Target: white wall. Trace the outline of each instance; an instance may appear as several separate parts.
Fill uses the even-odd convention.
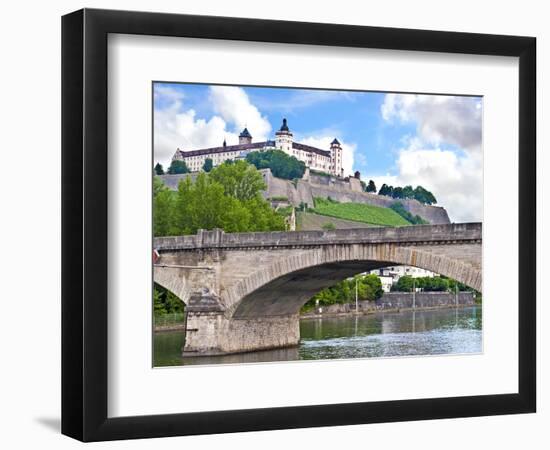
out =
[[[0,439],[3,448],[74,448],[80,444],[58,434],[60,410],[60,58],[60,15],[82,7],[152,10],[170,12],[283,19],[538,36],[539,100],[539,151],[549,139],[549,128],[543,129],[543,106],[550,107],[548,72],[550,68],[550,31],[543,1],[489,2],[465,0],[460,2],[416,1],[359,2],[351,0],[336,2],[298,2],[290,0],[263,2],[245,0],[186,2],[123,0],[75,2],[66,0],[54,2],[4,2],[1,16],[2,77],[2,174],[0,178],[2,197],[1,246],[3,318],[1,327],[2,363],[0,391],[2,433]],[[541,448],[548,444],[548,431],[550,399],[548,386],[539,387],[539,413],[535,415],[481,418],[241,434],[99,444],[93,448],[150,448],[153,444],[159,448],[298,448],[305,446],[330,449],[343,447],[398,448],[414,449]],[[548,306],[539,301],[539,341],[549,342],[549,327],[540,327],[550,319]],[[548,352],[543,360],[539,345],[539,380],[549,378]],[[550,171],[548,151],[539,155],[539,175],[543,166]],[[542,211],[542,200],[539,193],[539,213],[549,230],[548,208]],[[539,273],[544,273],[550,262],[539,257]],[[547,180],[543,185],[547,195],[550,184]],[[538,243],[548,245],[549,237]]]

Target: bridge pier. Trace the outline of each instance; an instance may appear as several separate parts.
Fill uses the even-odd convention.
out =
[[[210,356],[297,346],[300,340],[299,325],[299,315],[239,319],[226,317],[223,312],[199,311],[188,311],[185,345],[183,351],[183,356]]]

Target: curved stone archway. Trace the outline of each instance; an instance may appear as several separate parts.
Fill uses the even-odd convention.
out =
[[[181,268],[161,266],[154,266],[153,277],[154,282],[171,292],[177,297],[186,305],[189,303],[189,297],[191,291],[189,287],[188,278]]]
[[[197,355],[229,353],[292,346],[299,342],[299,308],[318,291],[352,275],[381,267],[395,265],[409,265],[429,270],[455,279],[479,291],[482,287],[481,260],[482,227],[480,223],[322,231],[243,233],[227,234],[220,230],[200,231],[195,235],[155,238],[154,245],[160,256],[155,262],[154,280],[179,296],[188,306],[187,336],[184,353]]]
[[[452,257],[459,253],[471,252],[471,248],[462,248],[456,245],[416,246],[406,247],[389,244],[354,244],[348,245],[329,246],[296,252],[288,257],[277,259],[270,264],[262,267],[227,288],[222,295],[222,302],[227,306],[227,317],[242,318],[277,316],[298,313],[300,307],[319,291],[355,274],[392,265],[409,265],[432,271],[457,280],[477,290],[481,290],[481,271],[474,258],[471,260]]]

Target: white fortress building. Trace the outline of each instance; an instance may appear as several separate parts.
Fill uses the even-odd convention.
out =
[[[184,151],[178,148],[171,160],[183,160],[193,173],[201,170],[206,159],[210,158],[215,166],[222,164],[225,160],[246,158],[247,154],[254,151],[280,150],[304,162],[309,169],[324,172],[336,176],[343,177],[342,158],[342,146],[336,138],[330,143],[330,149],[325,150],[293,141],[293,134],[288,127],[287,120],[283,119],[282,125],[275,135],[275,139],[262,142],[252,142],[252,136],[246,127],[241,133],[238,145],[226,145],[225,139],[220,147]]]

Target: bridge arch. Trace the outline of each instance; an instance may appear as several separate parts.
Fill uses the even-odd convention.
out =
[[[167,290],[173,293],[177,297],[187,306],[189,302],[190,291],[187,274],[180,268],[174,267],[154,266],[153,275],[153,281]]]
[[[227,287],[222,294],[222,303],[227,306],[226,316],[236,318],[245,318],[279,316],[298,313],[302,305],[319,291],[355,274],[383,267],[395,265],[409,265],[432,271],[457,280],[477,290],[481,290],[482,277],[480,267],[467,259],[455,257],[469,251],[465,246],[444,243],[436,245],[357,244],[326,246],[301,250],[277,259],[267,266],[260,267],[248,276]]]

